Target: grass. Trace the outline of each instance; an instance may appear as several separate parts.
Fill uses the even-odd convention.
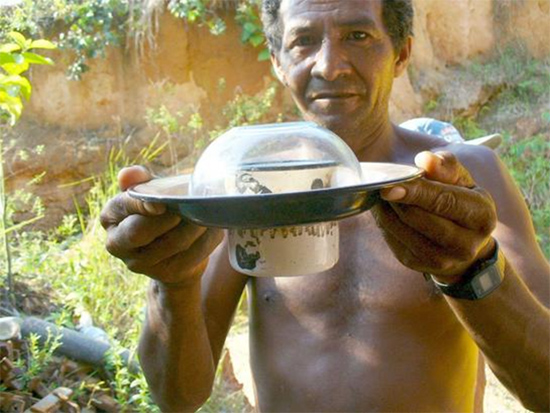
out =
[[[506,134],[504,144],[500,151],[501,158],[507,165],[514,179],[521,189],[529,207],[537,234],[538,242],[542,247],[546,257],[550,260],[550,140],[550,135],[540,134],[524,139],[513,139],[511,135]]]
[[[104,247],[106,235],[99,223],[100,212],[109,199],[118,193],[117,172],[124,166],[134,164],[149,165],[159,154],[171,148],[155,139],[134,159],[128,159],[123,146],[111,152],[107,170],[102,174],[93,178],[94,184],[88,194],[84,205],[78,205],[75,200],[76,214],[65,216],[59,227],[46,232],[28,230],[15,226],[9,226],[11,260],[6,259],[5,250],[0,252],[0,272],[5,273],[9,262],[15,280],[37,291],[51,290],[50,299],[59,310],[48,315],[49,320],[73,329],[81,314],[90,313],[95,324],[107,332],[114,348],[126,348],[135,354],[141,326],[144,320],[145,292],[149,282],[147,277],[129,272],[121,261],[108,254]],[[250,97],[239,93],[224,109],[227,122],[216,127],[214,131],[206,130],[195,113],[188,121],[164,112],[155,113],[155,122],[160,128],[159,133],[191,133],[198,151],[215,136],[230,127],[240,124],[262,122],[271,108],[277,87],[273,85],[263,94]],[[109,365],[109,385],[115,398],[128,411],[152,412],[159,411],[151,400],[144,377],[141,373],[130,373],[113,351]],[[219,373],[212,397],[201,412],[241,411],[244,407],[244,397],[241,393],[228,388]],[[31,357],[33,370],[47,364],[46,358]],[[245,312],[239,311],[236,320],[236,330],[247,322]],[[36,198],[28,191],[17,196],[9,195],[8,201],[12,206],[19,197]],[[10,225],[17,208],[12,207],[7,220]],[[1,288],[8,289],[3,278]]]

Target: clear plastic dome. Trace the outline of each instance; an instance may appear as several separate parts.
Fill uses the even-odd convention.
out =
[[[245,195],[298,192],[360,184],[362,179],[360,164],[352,151],[343,140],[330,131],[311,122],[293,122],[233,128],[219,137],[205,150],[195,167],[190,184],[190,195],[206,197],[230,195]]]

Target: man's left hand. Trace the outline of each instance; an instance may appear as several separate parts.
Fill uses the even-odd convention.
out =
[[[420,272],[433,274],[441,283],[452,283],[459,281],[462,274],[478,260],[490,257],[494,251],[495,243],[491,236],[497,221],[496,209],[493,200],[487,191],[477,187],[471,175],[451,152],[422,152],[414,159],[417,166],[425,170],[425,177],[409,183],[404,183],[381,191],[383,201],[373,209],[373,213],[390,247],[399,261],[407,267]]]

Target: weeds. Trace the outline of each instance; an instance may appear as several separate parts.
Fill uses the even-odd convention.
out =
[[[31,333],[28,338],[27,353],[26,361],[22,358],[17,361],[16,365],[24,370],[20,378],[25,386],[27,386],[31,380],[39,375],[44,370],[45,370],[52,361],[55,350],[61,345],[61,335],[53,335],[49,329],[48,331],[48,335],[44,343],[41,346],[39,335]]]
[[[526,139],[514,141],[508,133],[505,137],[505,143],[501,151],[501,158],[507,165],[515,181],[522,190],[531,213],[539,242],[547,258],[550,259],[550,183],[548,178],[550,174],[550,140],[548,136],[538,135]]]

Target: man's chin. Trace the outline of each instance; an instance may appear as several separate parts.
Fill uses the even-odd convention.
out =
[[[346,132],[353,128],[356,123],[355,119],[346,117],[345,119],[342,115],[311,115],[306,117],[306,120],[314,122],[323,127],[330,130],[334,133],[342,137],[346,134]]]

